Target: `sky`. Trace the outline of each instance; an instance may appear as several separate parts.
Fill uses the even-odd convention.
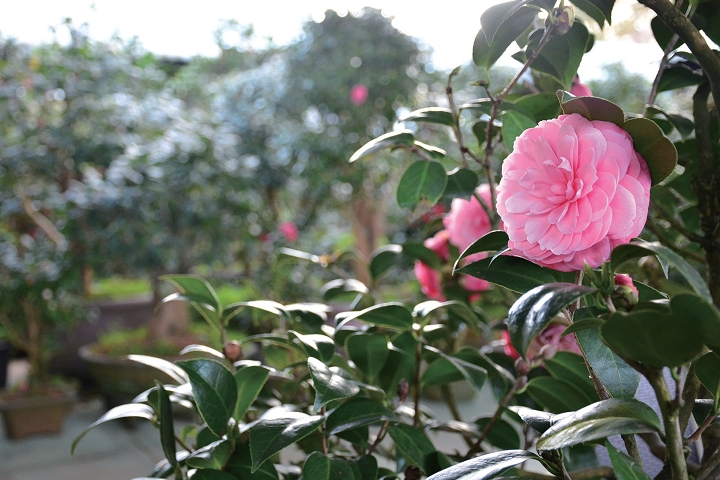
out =
[[[203,0],[195,2],[185,2],[162,0],[0,0],[0,35],[33,44],[52,41],[51,26],[59,26],[65,17],[70,17],[75,25],[87,23],[90,36],[98,40],[109,40],[115,33],[124,39],[138,37],[144,48],[157,54],[184,57],[197,55],[216,56],[219,51],[212,34],[224,20],[234,19],[241,24],[253,24],[258,38],[271,37],[276,44],[283,45],[298,37],[303,23],[314,18],[321,19],[325,10],[356,12],[364,6],[379,8],[386,14],[394,17],[393,25],[401,31],[431,46],[434,50],[433,61],[436,68],[448,70],[471,60],[473,41],[480,25],[482,11],[501,0],[477,0],[471,1],[449,0],[433,3],[410,2],[406,0],[294,0],[259,1],[255,0]],[[652,64],[662,54],[655,44],[625,44],[597,44],[580,68],[581,78],[595,78],[602,75],[601,65],[613,60],[618,51],[623,51],[630,69],[654,76]]]

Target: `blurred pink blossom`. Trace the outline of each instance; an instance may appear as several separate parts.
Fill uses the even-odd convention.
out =
[[[278,225],[278,230],[285,239],[288,242],[292,243],[298,240],[299,236],[299,232],[297,227],[294,222],[290,221],[286,221]]]
[[[550,324],[536,337],[531,342],[527,352],[526,358],[531,359],[537,359],[542,352],[544,358],[550,358],[558,351],[567,351],[582,355],[574,334],[570,334],[563,337],[562,334],[567,329],[567,325],[555,324]],[[514,359],[520,358],[519,354],[512,344],[510,338],[509,332],[505,329],[502,333],[502,337],[505,342],[504,347],[505,354]]]
[[[351,88],[350,95],[350,100],[354,105],[358,106],[364,104],[367,99],[369,93],[368,89],[365,85],[361,84],[356,84]]]
[[[485,210],[476,197],[473,196],[469,201],[463,199],[457,198],[452,201],[450,211],[447,216],[443,219],[443,223],[449,234],[450,242],[457,247],[462,252],[475,241],[489,232],[491,228],[491,224]],[[487,206],[492,209],[492,205],[490,192],[490,188],[488,184],[482,184],[475,190],[479,197],[482,198]],[[474,257],[479,259],[485,257]]]
[[[414,267],[414,272],[417,279],[420,284],[422,292],[430,299],[444,301],[445,298],[442,292],[442,287],[441,283],[442,277],[441,273],[422,262],[416,261]],[[449,237],[449,233],[445,230],[441,230],[436,235],[425,240],[424,245],[438,255],[442,261],[446,261],[449,256],[449,247],[448,243]]]
[[[588,86],[580,82],[579,77],[576,75],[573,81],[570,91],[571,94],[577,97],[586,96],[592,96],[592,92]]]

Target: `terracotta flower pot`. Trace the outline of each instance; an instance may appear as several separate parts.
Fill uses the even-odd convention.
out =
[[[76,393],[61,389],[53,388],[46,391],[30,393],[15,392],[0,394],[0,411],[4,421],[6,437],[11,440],[16,440],[35,435],[46,434],[56,434],[61,432],[65,418],[76,400]]]

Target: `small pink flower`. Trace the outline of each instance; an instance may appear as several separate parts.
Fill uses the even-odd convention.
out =
[[[573,80],[572,85],[570,91],[571,94],[577,97],[586,96],[592,96],[592,92],[588,86],[580,82],[579,78],[577,74]]]
[[[462,275],[459,281],[462,287],[466,290],[470,292],[479,292],[486,291],[490,289],[490,283],[487,281],[482,279],[467,275]]]
[[[514,150],[503,162],[502,179],[498,187],[497,206],[513,254],[524,257],[540,265],[563,271],[583,270],[585,261],[594,269],[604,263],[615,246],[627,243],[641,232],[647,219],[651,180],[646,162],[634,149],[630,135],[612,122],[589,121],[577,113],[542,122],[536,127],[526,130],[515,141]]]
[[[357,106],[364,104],[367,99],[369,93],[368,89],[365,85],[361,84],[356,84],[351,88],[350,95],[350,102]]]
[[[424,241],[424,246],[431,250],[435,253],[444,261],[448,260],[449,254],[449,232],[446,230],[441,230],[435,234],[435,236],[429,238]]]
[[[443,223],[449,234],[450,242],[457,247],[462,252],[469,246],[478,239],[489,232],[491,228],[490,220],[478,199],[473,196],[469,201],[457,198],[452,201],[450,211],[447,216],[443,219]],[[492,208],[490,189],[489,184],[482,184],[476,189],[476,193],[483,199],[486,205]],[[478,257],[472,256],[477,259],[484,258],[484,256]]]
[[[632,278],[625,274],[617,274],[614,278],[615,287],[611,297],[612,301],[616,308],[619,308],[629,310],[639,302],[639,292],[637,288],[634,284]]]
[[[299,232],[297,227],[294,222],[290,221],[286,221],[278,225],[278,230],[285,239],[288,242],[292,243],[298,240],[299,236]]]
[[[567,351],[582,355],[574,334],[570,334],[563,337],[562,334],[566,330],[567,326],[559,324],[549,324],[538,336],[533,339],[528,348],[526,358],[531,359],[539,359],[542,350],[543,358],[548,358],[558,351]],[[520,355],[512,344],[508,330],[503,330],[502,335],[504,342],[504,351],[506,355],[514,359],[520,358]],[[551,354],[546,356],[549,349]]]
[[[502,330],[502,338],[504,341],[503,348],[505,355],[506,355],[514,360],[520,358],[520,355],[514,347],[511,342],[510,335],[508,330]]]
[[[442,277],[441,273],[422,262],[416,261],[414,267],[414,273],[420,284],[422,292],[431,299],[443,301],[446,299],[442,292],[442,287],[441,283]],[[446,261],[449,256],[449,247],[448,243],[449,237],[449,233],[445,230],[441,230],[434,236],[429,238],[424,241],[424,246],[436,253],[442,261]]]

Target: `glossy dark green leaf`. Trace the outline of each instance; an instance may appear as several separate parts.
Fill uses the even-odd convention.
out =
[[[712,414],[717,414],[720,401],[720,355],[711,351],[702,356],[696,363],[695,368],[695,372],[699,380],[712,395],[714,399]]]
[[[249,445],[245,443],[236,442],[235,446],[235,450],[225,465],[225,471],[233,476],[237,479],[250,480],[279,480],[278,474],[272,462],[266,462],[257,469],[253,471],[252,466],[252,460]]]
[[[226,472],[217,470],[202,469],[197,471],[193,476],[193,480],[236,480],[236,477]]]
[[[668,44],[671,40],[674,34],[659,17],[655,16],[651,21],[650,24],[653,35],[656,41],[662,50],[665,50]],[[677,48],[681,46],[685,43],[682,39],[678,39],[674,48]]]
[[[389,355],[388,344],[388,337],[383,333],[377,333],[360,332],[349,335],[345,342],[347,354],[358,369],[361,372],[372,381],[381,371]]]
[[[421,160],[413,163],[405,172],[401,178],[397,190],[397,200],[400,207],[405,208],[412,209],[422,200],[426,200],[433,205],[441,198],[447,182],[447,176],[444,168],[439,162]]]
[[[362,294],[364,295],[370,292],[366,285],[359,281],[354,279],[335,279],[325,284],[321,289],[320,293],[324,301],[329,301],[343,294],[349,293]]]
[[[435,447],[423,431],[406,424],[397,424],[388,428],[388,432],[402,456],[405,457],[409,464],[418,466],[424,474],[429,475],[439,470],[439,466],[437,463],[437,451]]]
[[[651,478],[634,459],[623,453],[618,451],[610,442],[606,441],[605,445],[608,451],[609,457],[617,480],[651,480]]]
[[[301,334],[295,331],[291,330],[288,333],[290,339],[293,339],[302,346],[308,356],[316,358],[322,362],[329,363],[333,358],[335,351],[335,344],[333,340],[325,335],[319,334]]]
[[[615,0],[574,0],[572,5],[574,5],[587,14],[596,21],[601,28],[603,28],[605,22],[611,25],[611,15]]]
[[[677,163],[678,155],[674,145],[663,133],[659,126],[651,120],[644,118],[631,118],[619,126],[628,133],[632,137],[634,148],[645,160],[650,170],[652,185],[656,185],[670,175],[674,170]]]
[[[528,425],[540,433],[542,433],[552,426],[553,423],[558,416],[552,413],[544,411],[536,410],[527,407],[519,406],[510,406],[509,409],[516,414]]]
[[[633,399],[609,399],[597,402],[583,408],[565,417],[553,425],[543,433],[537,443],[537,449],[543,451],[559,449],[582,443],[605,438],[615,435],[641,433],[662,432],[662,427],[658,417],[651,407],[644,403]]]
[[[625,120],[625,115],[622,109],[612,102],[596,97],[574,97],[563,91],[558,91],[557,96],[561,102],[561,106],[563,113],[568,114],[577,113],[589,120],[600,120],[610,122],[620,126]]]
[[[303,474],[303,478],[322,480],[361,480],[355,478],[353,464],[348,461],[324,455],[319,452],[312,452],[305,460],[302,470]]]
[[[359,159],[377,151],[387,148],[396,147],[402,145],[411,146],[414,141],[414,134],[409,130],[401,130],[390,132],[374,139],[367,143],[353,154],[349,160],[350,164]]]
[[[364,322],[390,328],[402,330],[409,330],[412,328],[413,320],[411,312],[401,303],[391,302],[370,307],[361,311],[349,312],[344,312],[336,317],[338,324],[338,329],[343,324],[353,320],[361,320]]]
[[[572,384],[582,391],[590,400],[595,401],[600,399],[597,394],[591,379],[590,378],[588,369],[582,356],[566,351],[558,351],[552,358],[545,360],[544,364],[549,373],[554,377],[565,381]]]
[[[709,1],[700,3],[696,12],[696,15],[702,17],[704,24],[701,28],[704,33],[716,44],[720,44],[720,11],[718,11],[717,6],[714,2]]]
[[[487,72],[490,68],[500,57],[510,45],[514,41],[530,26],[537,15],[538,11],[534,8],[522,5],[518,8],[508,11],[509,6],[518,4],[518,2],[505,2],[507,3],[492,6],[483,13],[484,21],[480,21],[484,28],[478,32],[473,47],[473,62]],[[521,3],[529,3],[524,0],[520,0]],[[489,29],[486,34],[485,28]],[[492,24],[489,19],[493,19]]]
[[[508,234],[501,230],[496,230],[489,232],[474,242],[463,251],[454,265],[453,274],[462,260],[473,254],[483,252],[503,250],[507,247],[509,240]]]
[[[532,118],[526,116],[515,111],[511,110],[503,113],[502,116],[502,130],[503,140],[509,152],[513,152],[515,139],[527,129],[537,126],[537,122]]]
[[[416,140],[413,142],[413,146],[419,151],[422,151],[427,154],[430,158],[439,160],[445,158],[447,154],[447,152],[441,148],[420,142]]]
[[[232,443],[227,440],[218,440],[201,448],[195,450],[186,458],[185,463],[189,467],[201,469],[205,469],[222,470],[229,458],[232,452]]]
[[[689,293],[683,293],[675,295],[670,302],[674,315],[679,316],[686,317],[688,321],[692,321],[699,324],[701,340],[709,347],[714,348],[720,347],[720,313],[716,307],[705,299],[696,295]]]
[[[656,300],[660,300],[667,299],[667,294],[659,291],[641,282],[633,281],[634,286],[638,289],[638,296],[640,302]]]
[[[242,419],[249,408],[255,400],[265,384],[270,374],[270,369],[264,366],[258,365],[249,365],[238,368],[234,375],[235,380],[237,387],[237,400],[233,414],[233,418],[238,419]]]
[[[448,198],[462,198],[468,200],[472,197],[475,190],[479,182],[477,174],[471,170],[459,167],[447,173],[447,184],[443,193],[443,197]]]
[[[556,118],[561,111],[557,96],[552,93],[538,93],[524,96],[514,101],[516,105],[532,113],[533,117],[536,122],[553,118]]]
[[[566,330],[561,334],[564,336],[574,333],[589,329],[598,328],[604,324],[606,320],[599,318],[591,318],[585,318],[575,319],[572,325],[568,326]]]
[[[161,280],[165,280],[176,286],[181,293],[193,301],[206,304],[213,308],[217,312],[221,313],[221,304],[215,291],[205,279],[199,276],[187,274],[183,275],[178,274],[176,275],[165,275],[160,277]]]
[[[552,37],[541,51],[532,65],[532,69],[552,76],[568,89],[571,85],[591,37],[586,27],[580,22],[575,22],[565,35]],[[542,31],[537,31],[536,35],[530,37],[527,52],[534,51],[539,42]]]
[[[393,392],[397,391],[398,384],[403,379],[412,379],[415,371],[415,346],[418,340],[413,337],[413,333],[408,331],[399,336],[403,342],[407,339],[414,343],[411,345],[404,345],[398,341],[398,337],[393,339],[392,346],[389,350],[388,358],[379,375],[376,383],[386,392]]]
[[[440,124],[449,126],[453,126],[454,124],[452,113],[450,109],[442,107],[426,107],[414,111],[402,117],[399,121],[404,122],[412,121],[413,122],[426,122]]]
[[[712,297],[706,284],[702,277],[690,264],[674,251],[656,242],[631,242],[630,244],[622,245],[615,248],[611,254],[611,263],[613,268],[616,272],[618,266],[630,259],[650,255],[656,255],[675,267],[678,271],[688,282],[695,292],[710,302],[712,302]]]
[[[429,365],[423,374],[421,381],[423,385],[445,385],[460,380],[466,380],[469,384],[476,392],[480,392],[487,378],[487,373],[485,369],[474,364],[453,356],[440,353],[440,357]]]
[[[397,263],[402,257],[402,245],[390,244],[380,247],[372,252],[369,268],[372,277],[376,280],[384,273]]]
[[[528,460],[534,460],[543,462],[542,458],[534,453],[523,450],[505,450],[476,457],[452,466],[437,473],[427,478],[427,480],[488,480],[499,477],[502,473],[515,466]]]
[[[599,327],[576,332],[576,336],[588,362],[597,376],[613,398],[634,398],[641,379],[641,375],[604,344],[600,335]]]
[[[159,425],[160,441],[165,457],[174,469],[178,469],[178,464],[176,458],[176,451],[174,427],[174,421],[171,402],[168,393],[161,384],[157,383],[156,386],[159,399],[158,403],[159,407],[158,415]]]
[[[692,360],[700,354],[703,348],[700,324],[692,318],[688,318],[658,311],[652,309],[642,310],[636,308],[629,314],[618,312],[614,313],[600,329],[603,340],[610,348],[621,356],[650,366],[661,367],[665,366],[676,367]]]
[[[592,402],[581,390],[572,384],[562,380],[546,376],[533,377],[528,383],[526,387],[527,394],[537,403],[551,412],[556,414],[573,411],[580,409]]]
[[[455,272],[471,275],[520,293],[526,292],[534,288],[545,284],[554,282],[555,278],[550,269],[542,267],[520,257],[508,256],[500,256],[494,259],[487,258],[460,268]]]
[[[478,147],[482,148],[483,145],[486,141],[486,131],[488,123],[487,121],[481,119],[476,122],[472,125],[472,130],[478,142]]]
[[[442,261],[438,255],[432,250],[428,248],[421,243],[409,242],[402,244],[402,252],[403,256],[411,260],[418,260],[428,265],[437,270],[442,269]]]
[[[398,421],[398,418],[387,408],[382,403],[368,398],[359,397],[350,399],[342,404],[337,408],[328,416],[326,424],[327,431],[329,435],[336,435],[345,431],[359,427],[377,424],[386,421]]]
[[[516,429],[510,423],[500,418],[494,425],[487,437],[487,441],[495,447],[506,450],[510,450],[519,448],[521,442],[520,437]],[[475,423],[479,428],[483,432],[490,421],[490,417],[475,419]]]
[[[512,343],[524,358],[531,342],[550,322],[563,308],[585,295],[596,290],[585,286],[567,283],[551,283],[534,288],[523,295],[514,303],[508,313],[508,329]]]
[[[236,381],[231,372],[222,364],[214,360],[206,359],[193,359],[177,363],[188,375],[197,407],[202,417],[212,432],[219,436],[225,432],[229,419],[234,412],[238,393]]]
[[[658,93],[666,91],[675,90],[700,84],[703,80],[702,76],[695,73],[691,70],[680,65],[676,66],[669,66],[664,70],[660,81],[658,85]]]
[[[300,412],[274,411],[260,418],[249,430],[249,439],[252,462],[252,472],[256,471],[266,460],[283,449],[297,442],[313,432],[325,421],[323,416],[311,416]]]
[[[174,380],[179,384],[183,384],[189,381],[187,374],[180,368],[170,361],[161,358],[145,355],[141,355],[133,354],[126,357],[129,360],[152,367],[164,373]]]
[[[370,455],[363,455],[353,460],[361,476],[355,480],[376,480],[378,477],[378,463],[374,456]],[[357,478],[357,472],[356,475]]]
[[[115,407],[109,410],[105,413],[97,420],[85,428],[81,434],[76,437],[71,446],[71,455],[73,455],[76,448],[81,439],[92,429],[97,426],[110,421],[126,418],[142,418],[151,422],[155,422],[155,411],[150,406],[139,403],[134,403],[130,404],[126,404]]]
[[[319,411],[321,407],[332,401],[353,396],[360,392],[360,388],[357,382],[350,377],[351,376],[339,367],[329,367],[316,358],[310,357],[307,363],[316,393],[315,401],[313,407],[313,411]]]

